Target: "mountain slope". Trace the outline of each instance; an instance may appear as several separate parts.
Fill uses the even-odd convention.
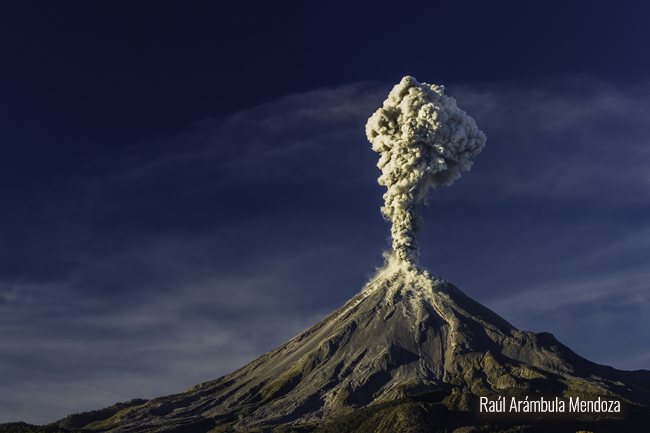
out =
[[[296,337],[238,370],[216,380],[197,385],[179,394],[154,399],[142,405],[125,409],[107,420],[85,427],[122,432],[165,429],[204,431],[221,424],[235,431],[245,431],[265,426],[294,425],[323,421],[363,407],[430,390],[441,390],[452,396],[447,400],[455,410],[474,411],[475,395],[570,395],[614,396],[642,405],[650,405],[650,371],[625,372],[592,363],[580,357],[557,341],[551,334],[520,331],[490,310],[469,298],[451,284],[414,267],[389,265],[356,296],[342,307]]]

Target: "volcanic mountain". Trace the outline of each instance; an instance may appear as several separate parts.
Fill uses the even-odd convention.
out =
[[[329,421],[352,415],[404,401],[429,400],[428,407],[422,403],[394,419],[388,428],[385,420],[376,422],[375,431],[407,431],[407,426],[395,427],[401,422],[417,431],[438,431],[433,427],[461,427],[476,422],[477,397],[528,396],[532,399],[576,396],[620,401],[628,409],[646,408],[650,403],[650,371],[627,372],[596,364],[580,357],[549,334],[520,331],[490,310],[469,298],[453,285],[420,269],[394,261],[387,264],[363,290],[343,306],[291,340],[232,373],[215,380],[197,385],[179,394],[158,398],[123,409],[109,418],[86,425],[84,429],[99,429],[114,432],[167,431],[237,431],[315,431]],[[61,426],[82,427],[72,416],[59,422]]]
[[[147,431],[228,432],[390,432],[469,431],[489,422],[505,423],[518,430],[560,419],[565,413],[558,408],[568,400],[598,401],[598,411],[576,409],[570,419],[562,418],[564,430],[555,425],[551,431],[582,431],[577,422],[611,418],[619,424],[598,425],[598,430],[622,431],[650,421],[650,371],[626,372],[595,364],[580,357],[549,334],[521,331],[485,307],[465,296],[459,289],[419,268],[417,235],[422,222],[417,206],[430,188],[450,184],[471,167],[471,160],[484,147],[486,138],[473,121],[440,86],[424,84],[407,75],[393,88],[383,106],[370,117],[365,130],[373,149],[381,155],[378,167],[383,171],[378,182],[387,187],[381,214],[391,223],[392,249],[385,265],[359,294],[333,313],[288,342],[229,375],[193,387],[181,393],[148,401],[130,401],[104,410],[70,416],[56,423],[61,428],[121,433]],[[506,402],[540,401],[536,410],[511,413],[486,410],[489,402]],[[540,410],[542,399],[553,400],[555,410]],[[616,407],[613,413],[601,411],[601,399]],[[484,431],[502,431],[496,426],[480,429]]]

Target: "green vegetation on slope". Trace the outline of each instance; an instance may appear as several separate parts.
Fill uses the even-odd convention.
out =
[[[636,406],[629,409],[625,419],[593,420],[570,418],[557,419],[532,416],[525,420],[505,417],[494,419],[479,416],[475,411],[461,411],[450,409],[457,405],[457,401],[466,398],[474,399],[466,393],[462,396],[436,391],[431,391],[383,403],[375,404],[329,420],[321,424],[293,426],[280,426],[272,431],[275,433],[448,433],[464,426],[466,432],[477,433],[547,433],[551,431],[555,433],[575,433],[579,431],[594,431],[602,433],[629,433],[643,431],[650,417],[650,410]]]
[[[126,408],[138,406],[145,404],[148,400],[140,399],[134,399],[129,401],[115,404],[111,406],[102,409],[79,413],[72,414],[52,424],[54,426],[70,430],[77,430],[85,428],[92,428],[88,426],[94,423],[100,423],[107,420]]]
[[[303,433],[419,433],[452,432],[459,428],[476,433],[536,433],[541,432],[574,433],[578,431],[617,432],[641,432],[650,420],[650,408],[631,403],[595,382],[588,382],[582,379],[565,377],[527,365],[514,363],[488,352],[469,354],[461,358],[447,378],[451,386],[447,391],[436,389],[436,384],[429,381],[413,380],[396,386],[370,405],[359,408],[349,389],[341,389],[331,410],[325,414],[325,421],[299,425],[274,425],[258,427],[248,432]],[[303,357],[293,368],[272,382],[259,384],[242,404],[217,418],[199,418],[166,425],[164,431],[170,433],[232,433],[236,424],[264,405],[287,394],[309,375],[328,354],[320,350]],[[542,397],[548,401],[557,397],[567,404],[570,399],[594,400],[599,397],[621,401],[622,414],[590,413],[571,414],[553,413],[479,413],[479,400],[481,396],[495,399],[499,397],[536,400]],[[119,426],[131,410],[136,411],[148,401],[138,399],[94,411],[71,415],[48,426],[35,426],[23,423],[0,424],[0,433],[42,433],[99,432]],[[167,405],[165,414],[174,407]]]

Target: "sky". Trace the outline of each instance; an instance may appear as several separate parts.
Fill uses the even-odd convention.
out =
[[[420,236],[421,265],[525,331],[549,332],[586,359],[621,369],[650,369],[650,56],[649,4],[645,2],[563,1],[530,2],[428,1],[375,2],[49,1],[26,0],[3,5],[0,17],[0,338],[0,422],[21,421],[38,424],[131,399],[169,395],[227,374],[292,338],[353,297],[382,263],[382,254],[390,245],[390,226],[380,214],[384,189],[378,182],[377,158],[365,136],[365,123],[404,75],[443,86],[488,137],[472,168],[450,186],[431,191]]]

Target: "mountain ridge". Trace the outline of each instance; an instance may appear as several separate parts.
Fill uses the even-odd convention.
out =
[[[403,263],[389,262],[355,297],[320,321],[287,342],[232,373],[215,380],[196,385],[178,394],[154,399],[141,405],[127,408],[99,423],[88,427],[117,433],[176,430],[207,431],[221,424],[226,431],[271,431],[282,426],[318,425],[348,413],[424,392],[440,391],[449,396],[448,403],[455,410],[467,413],[475,412],[477,396],[517,395],[537,397],[547,395],[568,396],[572,393],[621,399],[625,404],[650,405],[650,371],[627,372],[596,364],[581,357],[559,342],[552,334],[520,331],[495,313],[468,297],[450,283],[416,267]]]

